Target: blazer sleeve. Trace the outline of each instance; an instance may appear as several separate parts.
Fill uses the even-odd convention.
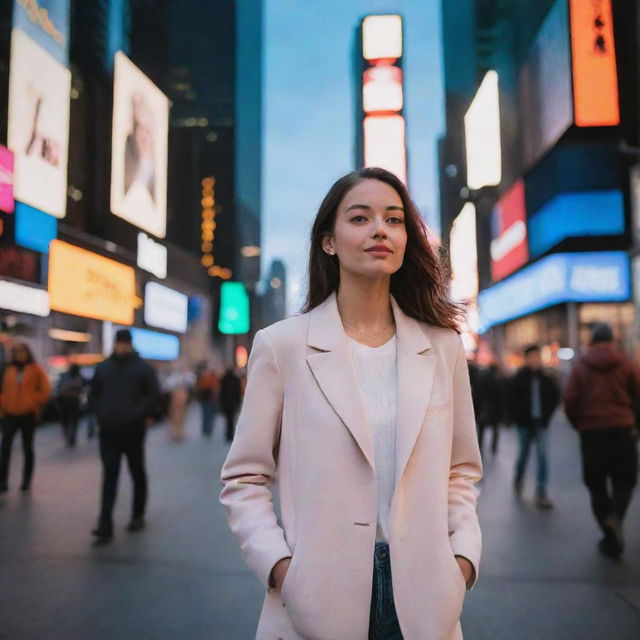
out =
[[[478,492],[474,485],[482,478],[482,466],[475,424],[466,356],[461,341],[459,341],[457,358],[454,369],[453,392],[453,409],[454,423],[448,491],[448,523],[450,542],[454,555],[467,558],[474,567],[474,574],[467,587],[471,589],[478,579],[480,558],[482,546],[482,538],[476,509]]]
[[[277,462],[284,394],[282,377],[274,351],[263,330],[256,334],[248,366],[248,382],[243,405],[230,451],[221,471],[222,491],[219,499],[226,510],[229,527],[238,540],[247,565],[258,577],[265,587],[269,588],[269,577],[272,569],[279,560],[292,555],[274,511],[271,489],[276,477]]]

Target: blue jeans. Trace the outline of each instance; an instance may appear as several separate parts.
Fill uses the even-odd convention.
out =
[[[548,476],[547,447],[548,434],[546,428],[531,428],[519,425],[517,426],[519,441],[519,453],[516,465],[516,469],[515,478],[516,482],[522,482],[525,473],[532,442],[535,440],[536,444],[537,462],[537,495],[545,498]]]
[[[402,640],[402,636],[396,613],[393,597],[393,591],[390,558],[388,543],[376,543],[374,555],[373,589],[372,595],[369,630],[369,640]]]
[[[202,412],[202,431],[203,435],[209,436],[212,434],[213,426],[216,414],[216,406],[212,402],[203,400],[199,402],[200,404]]]

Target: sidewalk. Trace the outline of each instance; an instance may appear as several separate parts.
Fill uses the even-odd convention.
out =
[[[149,433],[148,462],[150,481],[149,528],[143,533],[129,534],[124,531],[129,513],[130,481],[124,464],[116,516],[116,536],[111,546],[92,549],[90,531],[95,522],[100,479],[96,440],[88,442],[83,431],[77,450],[65,450],[58,427],[45,427],[37,433],[37,468],[32,495],[24,498],[17,490],[22,457],[15,448],[10,494],[0,499],[0,638],[10,640],[244,640],[253,639],[263,593],[257,579],[245,568],[236,544],[226,526],[223,510],[218,504],[219,470],[227,451],[219,419],[213,439],[203,439],[198,432],[198,409],[191,407],[186,441],[172,444],[163,425]],[[581,483],[576,436],[560,418],[551,426],[551,496],[558,506],[551,512],[539,512],[533,505],[533,465],[523,500],[519,503],[511,493],[511,475],[516,443],[512,431],[504,431],[497,459],[487,459],[479,511],[486,541],[479,585],[467,596],[463,619],[466,640],[638,640],[640,636],[640,498],[636,495],[627,523],[628,549],[623,562],[615,563],[596,554],[598,534],[589,511],[587,494]]]

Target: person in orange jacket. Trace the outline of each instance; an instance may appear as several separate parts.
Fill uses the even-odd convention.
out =
[[[17,432],[21,433],[24,455],[24,464],[21,491],[29,492],[35,463],[33,442],[36,425],[45,405],[51,394],[51,387],[44,369],[37,364],[29,347],[23,343],[16,343],[12,348],[10,364],[6,367],[2,380],[2,388],[0,394],[0,411],[2,415],[2,442],[0,446],[0,494],[8,491],[8,474],[13,440]]]

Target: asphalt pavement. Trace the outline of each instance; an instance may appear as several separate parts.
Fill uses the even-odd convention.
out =
[[[22,456],[15,440],[10,492],[0,498],[0,638],[8,640],[247,640],[253,639],[262,598],[262,586],[245,567],[218,502],[220,468],[227,451],[221,418],[211,439],[205,439],[199,434],[198,407],[190,407],[186,440],[172,443],[165,424],[150,429],[148,441],[150,492],[147,530],[133,534],[125,532],[130,506],[131,482],[123,465],[116,515],[116,534],[110,546],[92,548],[90,532],[97,514],[101,472],[95,439],[90,441],[82,430],[76,450],[67,449],[56,424],[39,428],[36,439],[37,464],[32,493],[24,497],[18,490]],[[595,549],[599,534],[590,514],[587,492],[581,484],[577,437],[559,414],[550,429],[550,494],[557,506],[548,513],[534,507],[534,460],[532,455],[526,489],[521,501],[512,494],[511,478],[516,445],[513,430],[503,429],[497,456],[487,455],[479,509],[485,544],[479,585],[467,595],[463,617],[465,640],[638,640],[640,636],[640,498],[633,501],[627,521],[627,549],[623,560],[616,562],[600,556]]]

